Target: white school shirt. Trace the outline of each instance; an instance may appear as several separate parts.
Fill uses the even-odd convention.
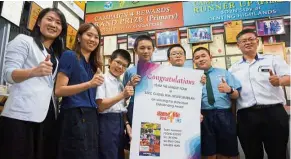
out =
[[[291,76],[290,75],[290,68],[288,64],[279,56],[273,55],[267,55],[257,54],[255,58],[252,62],[249,62],[243,59],[243,58],[231,66],[232,67],[228,70],[241,82],[242,88],[240,92],[240,96],[237,100],[237,109],[247,108],[256,105],[263,105],[276,104],[280,103],[284,105],[286,102],[283,90],[281,86],[275,88],[269,81],[270,73],[265,70],[272,69],[273,73],[280,77],[287,75]]]
[[[108,72],[104,74],[104,82],[101,86],[97,87],[96,99],[98,99],[111,98],[116,96],[124,90],[124,87],[121,81],[115,77],[109,72]],[[122,99],[122,100],[102,112],[100,112],[101,114],[106,113],[116,113],[127,112],[127,108],[126,110],[124,99]]]

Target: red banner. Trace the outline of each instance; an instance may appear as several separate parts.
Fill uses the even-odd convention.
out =
[[[101,30],[101,35],[109,35],[116,34],[133,32],[149,30],[154,30],[168,28],[182,27],[184,22],[183,21],[183,13],[182,2],[178,2],[176,3],[172,3],[145,7],[129,9],[116,11],[99,13],[93,14],[88,14],[84,17],[86,22],[91,22],[98,26]]]

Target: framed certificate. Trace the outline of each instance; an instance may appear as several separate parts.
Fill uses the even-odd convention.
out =
[[[223,56],[225,55],[224,40],[223,34],[216,34],[218,35],[213,35],[213,42],[211,43],[209,43],[209,49],[213,57],[214,56]]]
[[[182,45],[186,52],[186,59],[192,59],[192,53],[193,53],[191,45],[193,45],[188,43],[188,39],[186,38],[182,39],[181,40],[181,47]]]
[[[127,43],[123,43],[119,44],[119,49],[122,49],[127,50]]]
[[[230,56],[226,57],[226,66],[228,70],[233,64],[242,59],[242,55],[237,55],[239,56]]]
[[[226,22],[224,23],[225,35],[226,43],[235,43],[237,42],[236,37],[237,36],[239,32],[241,32],[243,28],[243,24],[241,20],[237,21],[232,21]]]
[[[21,25],[20,24],[21,16],[23,9],[24,5],[24,1],[3,1],[1,15],[3,17],[17,26]]]
[[[225,57],[215,57],[213,58],[212,59],[212,66],[216,68],[221,68],[226,69]]]
[[[238,48],[237,44],[225,44],[226,54],[227,55],[241,55],[242,53],[240,49]]]
[[[281,56],[285,61],[286,59],[285,44],[285,42],[280,42],[280,43],[264,44],[263,47],[263,54],[268,54],[277,55]]]
[[[104,39],[104,55],[111,55],[113,52],[114,51],[117,49],[117,36],[115,35],[113,36],[105,36]]]
[[[168,47],[164,47],[166,48],[156,48],[153,53],[151,59],[151,61],[164,61],[168,60],[167,53]]]
[[[67,30],[66,43],[66,47],[70,49],[71,51],[73,48],[75,43],[77,32],[77,30],[70,25],[68,24]]]
[[[28,22],[27,27],[29,30],[33,30],[33,28],[35,24],[39,14],[40,13],[42,9],[37,3],[33,2],[31,2],[31,4],[29,14]]]

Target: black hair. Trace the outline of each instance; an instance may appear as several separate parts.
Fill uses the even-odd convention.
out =
[[[39,48],[41,49],[39,50],[43,50],[46,48],[44,48],[41,40],[42,34],[39,27],[38,23],[40,23],[43,18],[47,13],[51,11],[56,13],[60,18],[62,27],[62,30],[60,34],[54,41],[51,46],[51,47],[53,50],[53,55],[60,57],[61,53],[65,51],[66,49],[65,45],[66,43],[67,28],[67,24],[66,19],[63,13],[57,8],[44,8],[39,14],[33,29],[31,33],[31,35]],[[49,47],[48,49],[50,49]]]
[[[125,59],[128,63],[128,64],[127,68],[129,66],[131,62],[131,58],[130,53],[126,50],[122,49],[118,49],[116,50],[112,53],[110,57],[111,61],[112,61],[118,57],[119,56],[120,56]]]
[[[210,52],[207,48],[203,47],[200,47],[196,48],[193,52],[193,57],[194,59],[194,54],[199,51],[201,50],[205,50],[210,56]]]
[[[168,59],[170,56],[170,52],[173,48],[178,47],[179,47],[184,51],[184,55],[186,55],[186,52],[183,46],[179,44],[175,44],[170,47],[169,48],[167,51],[167,55]]]
[[[137,50],[139,42],[143,40],[147,40],[151,42],[154,49],[154,43],[149,34],[147,35],[141,35],[136,38],[134,44],[134,50]]]
[[[239,38],[243,35],[248,33],[252,33],[253,34],[257,37],[255,30],[251,29],[245,29],[241,31],[241,33],[240,31],[236,37],[237,42]]]
[[[81,24],[77,32],[76,37],[75,43],[73,47],[73,49],[76,53],[79,59],[82,55],[81,50],[81,44],[78,39],[86,32],[91,28],[95,28],[98,34],[99,42],[97,46],[91,53],[89,57],[89,62],[91,66],[94,73],[97,72],[98,68],[102,69],[102,64],[100,51],[101,41],[101,33],[100,28],[92,23],[83,23],[85,24]]]

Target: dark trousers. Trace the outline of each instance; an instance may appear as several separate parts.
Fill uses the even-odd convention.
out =
[[[230,109],[215,109],[211,110],[201,110],[202,115],[204,116],[203,120],[201,124],[201,152],[203,156],[211,156],[216,154],[220,154],[224,156],[226,156],[233,157],[238,155],[238,147],[236,127],[235,117],[234,116]]]
[[[88,107],[77,107],[79,108],[61,109],[58,122],[60,123],[60,137],[58,147],[58,154],[57,158],[60,159],[98,159],[98,122],[97,109]]]
[[[124,159],[124,127],[123,114],[121,113],[107,113],[103,114],[99,114],[99,158],[102,159]]]
[[[6,117],[0,117],[0,159],[55,159],[56,153],[56,135],[55,130],[56,122],[54,114],[54,109],[52,104],[50,107],[47,116],[43,122],[39,123],[19,120]]]
[[[263,148],[264,147],[269,159],[286,159],[286,155],[287,145],[289,133],[289,121],[288,123],[289,118],[285,110],[281,104],[275,106],[266,108],[262,108],[258,109],[253,107],[239,110],[237,116],[238,136],[242,147],[246,157],[246,159],[263,159],[264,155]]]

